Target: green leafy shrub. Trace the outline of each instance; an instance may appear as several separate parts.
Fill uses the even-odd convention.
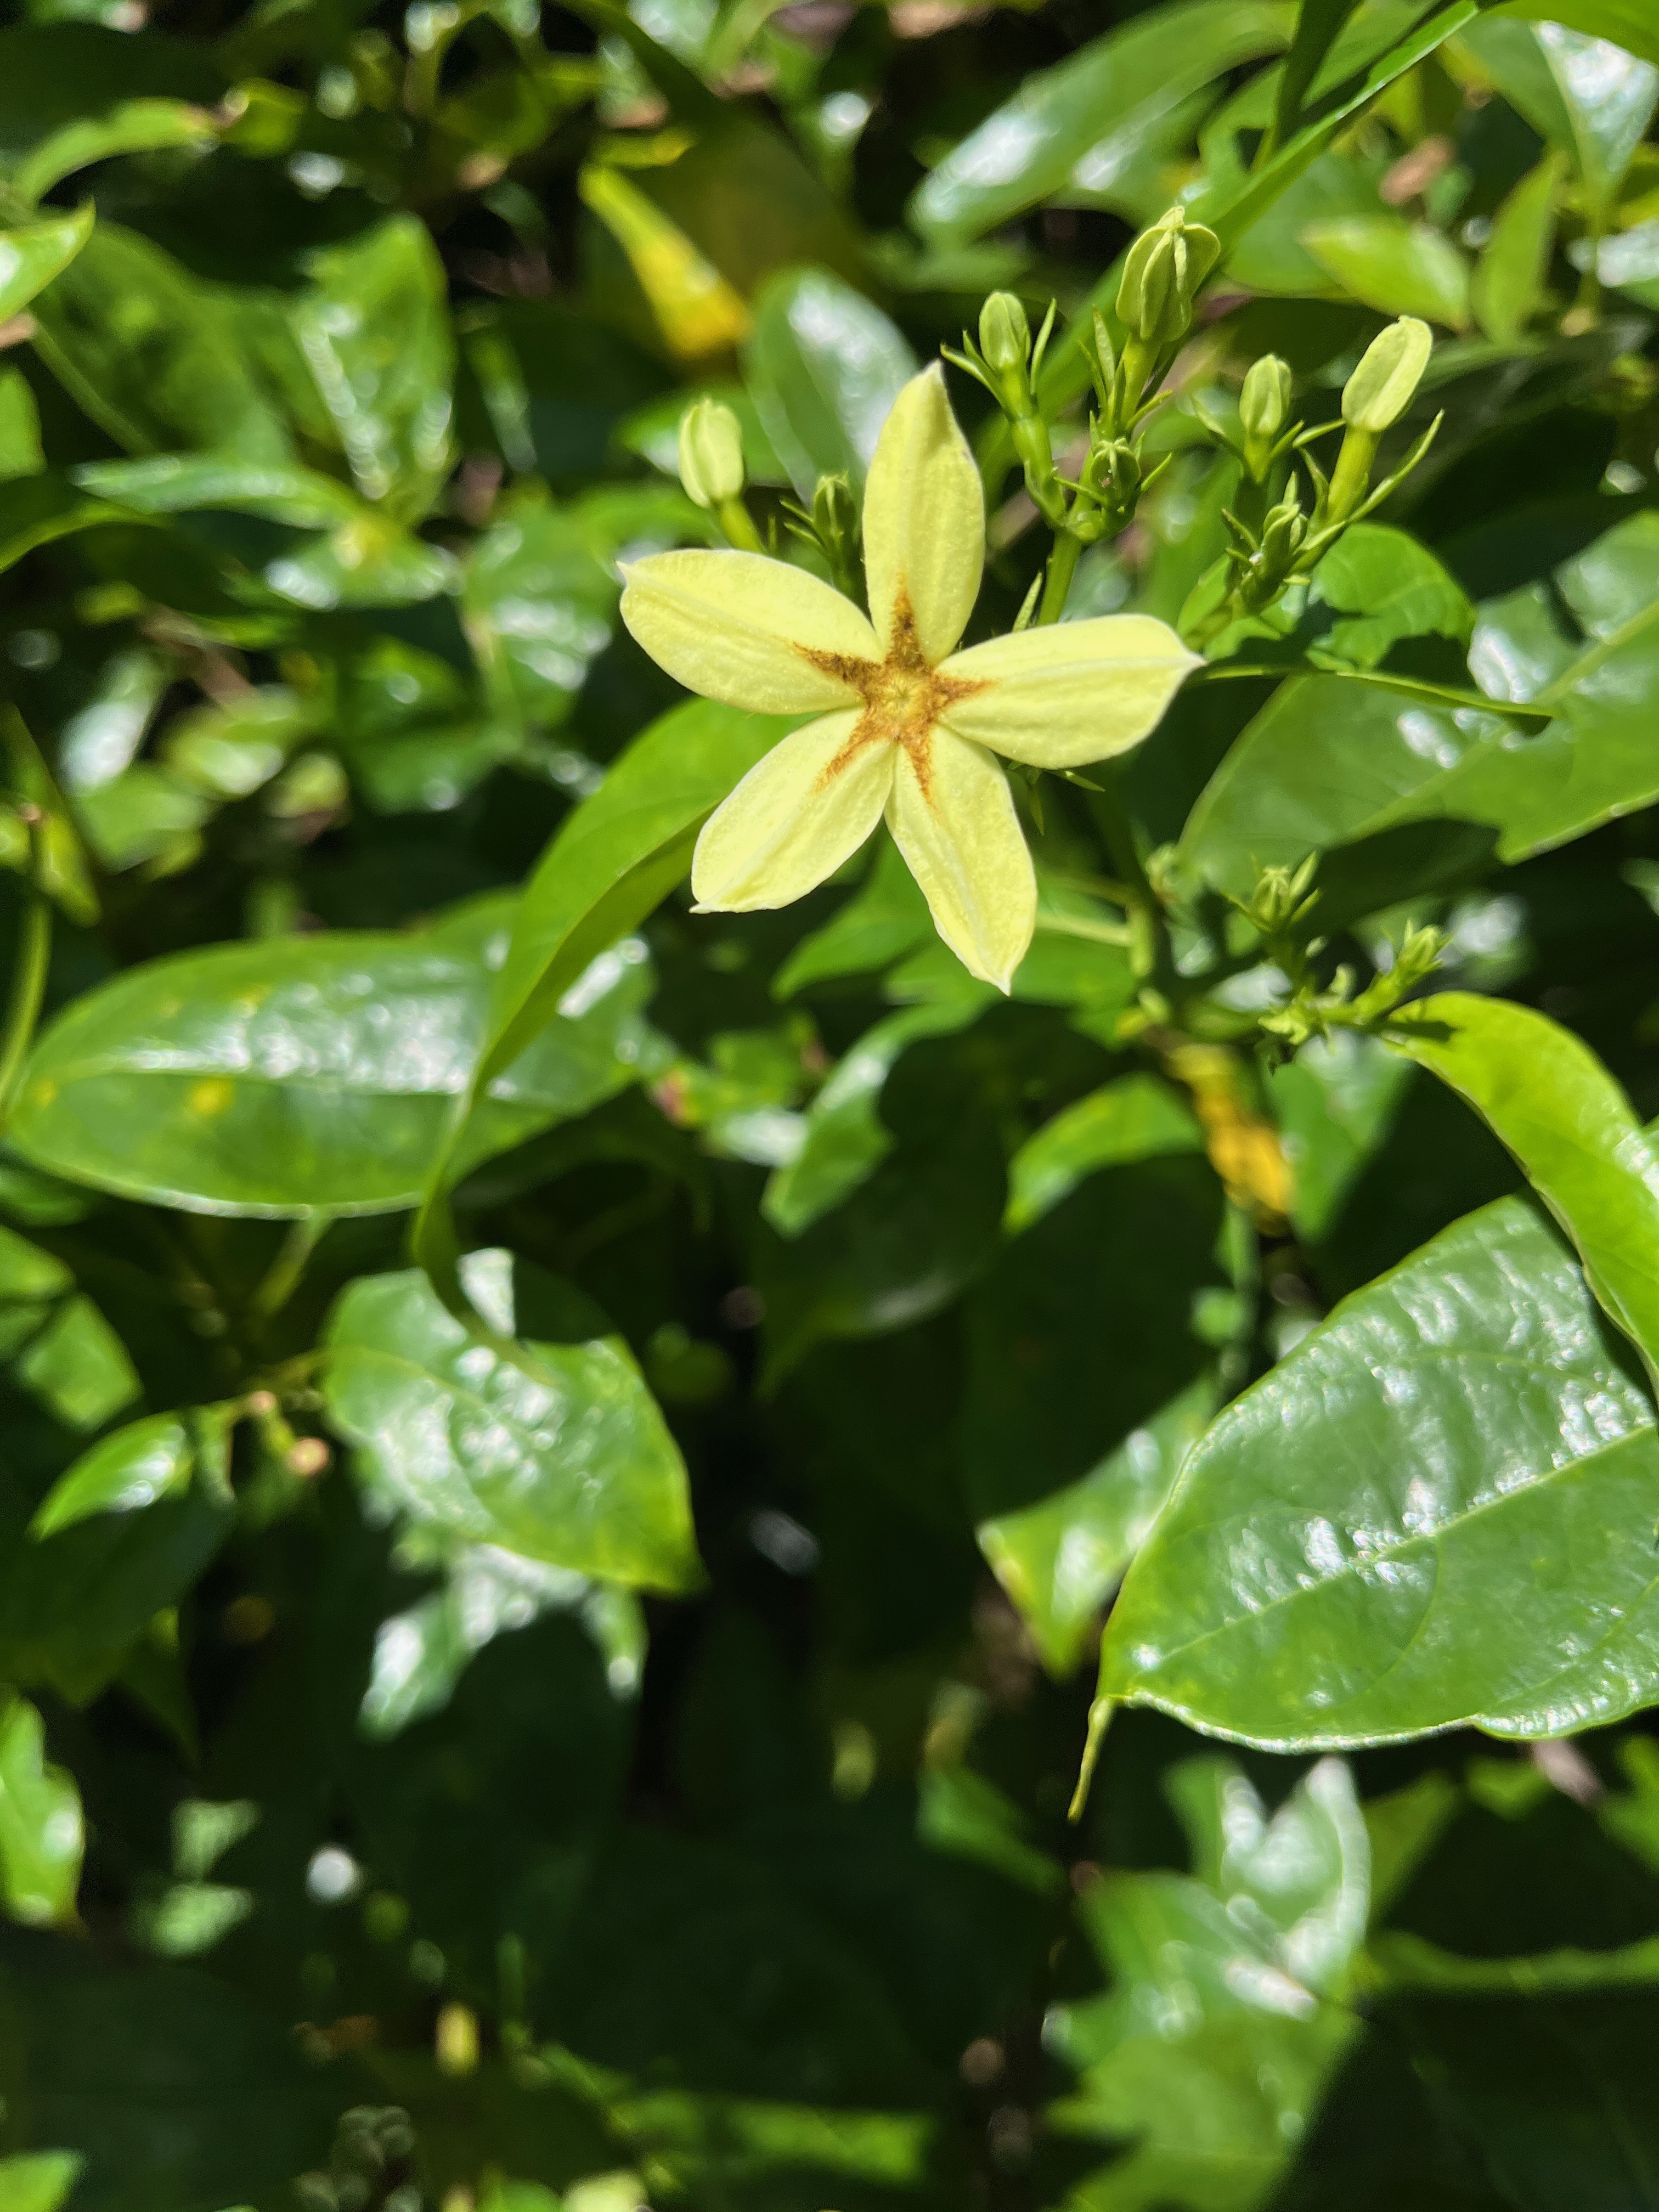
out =
[[[1659,26],[1640,0],[1161,0],[1154,5],[421,0],[403,15],[355,0],[28,0],[0,32],[0,952],[12,980],[0,1036],[0,2212],[1590,2212],[1653,2203],[1659,2165]]]

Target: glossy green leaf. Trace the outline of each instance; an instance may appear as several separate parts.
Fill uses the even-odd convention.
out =
[[[1507,0],[1492,12],[1494,16],[1564,24],[1584,36],[1607,41],[1659,66],[1659,33],[1643,0]]]
[[[501,1634],[521,1629],[548,1612],[575,1611],[606,1658],[606,1678],[614,1696],[631,1695],[637,1688],[645,1650],[645,1629],[637,1601],[619,1586],[594,1584],[586,1576],[492,1545],[461,1545],[446,1559],[443,1587],[407,1611],[386,1619],[376,1632],[373,1665],[360,1711],[360,1727],[368,1737],[389,1740],[415,1721],[448,1705],[460,1676],[477,1652]]]
[[[8,320],[30,305],[37,295],[59,276],[86,245],[94,226],[94,210],[88,204],[70,216],[58,216],[0,234],[0,320]]]
[[[563,824],[526,885],[506,959],[496,980],[484,1068],[493,1073],[521,1049],[592,957],[644,918],[686,871],[701,824],[736,783],[792,726],[785,719],[750,714],[698,700],[675,709],[641,733],[609,772],[603,785]]]
[[[999,1583],[1018,1611],[1046,1668],[1059,1680],[1073,1674],[1091,1654],[1103,1607],[1158,1519],[1188,1453],[1203,1433],[1215,1409],[1213,1382],[1204,1376],[1152,1414],[1081,1480],[1031,1504],[980,1521],[975,1538]]]
[[[74,471],[74,481],[86,491],[143,514],[159,515],[213,509],[246,514],[304,528],[331,529],[361,520],[363,509],[349,488],[335,479],[294,464],[252,462],[234,453],[161,453],[131,460],[91,462]]]
[[[1476,320],[1486,336],[1500,344],[1516,344],[1544,304],[1546,280],[1556,231],[1558,199],[1564,167],[1559,157],[1547,156],[1511,190],[1493,217],[1492,231],[1471,280],[1471,306]]]
[[[10,1135],[24,1156],[76,1180],[200,1211],[273,1214],[375,1211],[410,1203],[434,1154],[454,1096],[466,1083],[477,1034],[481,995],[459,963],[393,938],[349,936],[216,946],[132,969],[69,1007],[36,1046]]]
[[[1329,607],[1337,618],[1309,649],[1312,659],[1370,671],[1385,665],[1392,648],[1409,639],[1440,636],[1468,647],[1476,612],[1461,587],[1436,557],[1407,533],[1380,525],[1362,523],[1351,527],[1318,564],[1310,594],[1313,607]]]
[[[1659,67],[1601,36],[1592,36],[1553,20],[1530,25],[1498,16],[1470,25],[1462,40],[1502,93],[1548,141],[1571,155],[1594,202],[1605,204],[1617,186],[1653,114],[1659,91]]]
[[[1025,1141],[1011,1161],[1005,1229],[1014,1234],[1033,1224],[1061,1202],[1087,1176],[1102,1169],[1165,1153],[1203,1151],[1202,1131],[1189,1109],[1170,1086],[1148,1074],[1121,1077],[1066,1109]]]
[[[1330,676],[1293,678],[1280,688],[1234,746],[1197,803],[1182,836],[1182,850],[1218,886],[1246,894],[1259,863],[1294,865],[1310,851],[1348,843],[1412,822],[1466,822],[1491,830],[1499,858],[1512,860],[1570,839],[1659,796],[1659,767],[1649,740],[1650,699],[1659,695],[1659,520],[1638,513],[1557,570],[1560,598],[1583,632],[1571,638],[1547,588],[1532,585],[1480,609],[1471,649],[1471,669],[1487,696],[1554,714],[1541,732],[1477,708],[1453,708],[1384,686],[1358,688]]]
[[[908,212],[917,229],[944,244],[978,238],[1072,185],[1099,197],[1133,164],[1145,143],[1195,94],[1243,63],[1283,47],[1291,34],[1292,11],[1269,0],[1185,0],[1185,4],[1160,7],[1089,42],[1057,65],[1033,75],[938,164],[912,196]]]
[[[1151,2212],[1167,2204],[1203,2205],[1207,2212],[1257,2212],[1288,2176],[1297,2146],[1358,2024],[1340,1996],[1366,1922],[1370,1874],[1366,1829],[1346,1769],[1333,1759],[1313,1768],[1271,1819],[1254,1786],[1231,1761],[1205,1759],[1174,1769],[1170,1790],[1194,1841],[1194,1874],[1115,1873],[1091,1887],[1082,1907],[1085,1929],[1115,1984],[1109,1996],[1056,2007],[1051,2046],[1081,2074],[1075,2090],[1051,2110],[1052,2123],[1067,2135],[1131,2144],[1127,2153],[1078,2184],[1065,2202],[1079,2212]]]
[[[72,1272],[63,1261],[8,1229],[0,1231],[0,1358],[9,1365],[14,1381],[70,1429],[82,1431],[97,1428],[137,1395],[138,1383],[128,1353],[95,1305],[77,1291]]]
[[[1303,241],[1315,258],[1347,295],[1388,316],[1413,316],[1461,331],[1470,320],[1469,264],[1456,246],[1430,225],[1382,214],[1316,222],[1302,232]]]
[[[1390,1030],[1391,1044],[1449,1084],[1480,1113],[1516,1158],[1532,1185],[1577,1247],[1588,1281],[1606,1310],[1640,1350],[1652,1371],[1659,1371],[1659,1148],[1643,1129],[1617,1080],[1579,1039],[1539,1012],[1510,1001],[1444,992],[1412,1004]]]
[[[137,1512],[189,1486],[196,1463],[196,1440],[185,1421],[175,1413],[150,1416],[118,1430],[88,1449],[55,1484],[30,1524],[31,1535],[42,1538],[96,1514]]]
[[[860,485],[880,428],[899,390],[916,371],[915,356],[900,331],[878,307],[827,269],[789,270],[772,279],[758,294],[744,360],[748,386],[768,437],[799,497],[809,504],[819,475],[842,473]]]
[[[703,536],[703,519],[684,495],[665,487],[617,485],[558,506],[534,491],[503,501],[467,561],[462,601],[468,636],[498,715],[519,729],[550,730],[567,722],[592,665],[616,635],[621,586],[615,559],[624,546],[630,559]]]
[[[77,255],[33,303],[37,346],[53,374],[92,420],[131,453],[178,449],[234,452],[242,461],[277,464],[291,459],[290,440],[281,417],[264,396],[241,342],[234,293],[203,282],[138,232],[100,222]]]
[[[73,1923],[84,1846],[84,1830],[79,1794],[70,1776],[44,1758],[44,1730],[39,1711],[25,1699],[13,1693],[0,1708],[0,1902],[9,1917],[30,1925]]]
[[[70,124],[39,143],[13,173],[13,185],[28,202],[36,202],[64,178],[88,166],[118,155],[180,148],[208,149],[216,142],[213,121],[203,109],[181,101],[140,98],[121,103],[102,115]]]
[[[1249,174],[1220,179],[1188,205],[1188,217],[1217,230],[1226,254],[1253,225],[1324,154],[1346,125],[1479,14],[1479,0],[1449,0],[1336,87],[1320,103],[1321,112]],[[1088,370],[1080,348],[1060,344],[1051,348],[1042,374],[1040,396],[1045,410],[1056,412],[1088,387]],[[1111,317],[1122,270],[1120,258],[1079,307],[1082,325],[1095,306]]]
[[[1468,1217],[1350,1299],[1221,1415],[1189,1458],[1178,1491],[1126,1579],[1101,1656],[1103,1697],[1158,1705],[1208,1731],[1287,1750],[1390,1741],[1468,1723],[1504,1736],[1545,1737],[1619,1717],[1659,1695],[1659,1608],[1651,1560],[1651,1531],[1659,1506],[1659,1437],[1650,1402],[1626,1370],[1576,1262],[1528,1205],[1507,1199]]]
[[[484,955],[491,924],[483,920],[453,943],[351,933],[222,945],[132,969],[69,1007],[37,1044],[9,1134],[20,1152],[70,1179],[202,1212],[272,1216],[372,1212],[407,1206],[418,1197],[474,1073],[491,981]],[[590,1106],[635,1079],[645,1035],[634,1023],[640,994],[621,990],[641,965],[629,947],[566,988],[528,1052],[498,1071],[468,1142],[472,1158]]]
[[[367,498],[386,501],[400,518],[415,520],[423,514],[450,465],[451,388],[455,347],[447,314],[446,274],[427,228],[411,216],[391,216],[350,244],[319,250],[308,265],[313,286],[293,310],[296,333],[339,435],[357,484]]]
[[[446,1311],[421,1271],[362,1279],[344,1294],[330,1324],[325,1387],[331,1420],[358,1449],[361,1475],[372,1495],[407,1516],[549,1565],[649,1589],[684,1589],[699,1578],[684,1463],[626,1348],[580,1293],[498,1251],[471,1254],[461,1265],[464,1290],[501,1339],[524,1335],[516,1357],[507,1357]]]

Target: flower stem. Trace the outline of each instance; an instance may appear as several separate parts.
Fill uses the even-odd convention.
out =
[[[15,1094],[33,1038],[43,1000],[50,962],[52,939],[51,908],[38,884],[31,882],[24,903],[9,1005],[0,1040],[0,1130],[9,1121]]]
[[[739,496],[733,496],[720,502],[716,511],[720,526],[730,545],[735,549],[759,553],[763,550],[758,533],[747,508]]]
[[[1042,598],[1032,627],[1044,626],[1057,623],[1063,613],[1081,550],[1081,542],[1070,532],[1057,532],[1047,573]]]

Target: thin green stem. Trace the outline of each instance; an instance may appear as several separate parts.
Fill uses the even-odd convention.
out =
[[[257,1286],[249,1301],[249,1311],[264,1321],[271,1318],[284,1306],[297,1287],[314,1251],[335,1219],[334,1214],[319,1211],[294,1224],[267,1273]]]
[[[737,550],[760,553],[764,550],[754,522],[741,498],[734,496],[720,502],[716,513],[720,526],[729,544]]]
[[[1042,599],[1032,627],[1044,626],[1058,623],[1064,611],[1081,550],[1081,542],[1069,532],[1057,532],[1046,576]]]
[[[45,994],[52,949],[52,919],[50,904],[36,884],[31,884],[26,898],[3,1031],[0,1031],[0,1130],[9,1121],[18,1084],[33,1040]]]

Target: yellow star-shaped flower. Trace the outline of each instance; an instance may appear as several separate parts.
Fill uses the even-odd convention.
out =
[[[998,754],[1046,769],[1072,767],[1121,752],[1149,734],[1196,659],[1159,620],[1121,615],[1024,631],[955,651],[977,598],[985,555],[985,519],[980,477],[935,364],[902,388],[882,430],[869,471],[862,519],[870,617],[825,582],[778,560],[741,551],[686,550],[644,557],[627,570],[622,617],[643,649],[690,690],[747,710],[819,716],[783,739],[746,775],[705,824],[695,852],[691,885],[702,910],[746,911],[787,905],[817,887],[864,843],[883,817],[926,896],[939,933],[971,973],[1006,991],[1032,938],[1036,905],[1034,870]]]

